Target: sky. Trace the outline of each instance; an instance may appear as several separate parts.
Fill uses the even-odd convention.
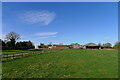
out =
[[[30,40],[36,45],[40,44],[41,43],[47,44],[51,42],[54,44],[65,44],[78,43],[82,45],[88,43],[92,42],[97,44],[100,43],[102,44],[105,43],[109,42],[113,44],[118,41],[118,3],[116,2],[3,2],[2,7],[2,30],[3,40],[5,36],[5,35],[12,31],[16,32],[16,33],[20,34],[21,38],[19,41],[26,41]]]
[[[2,0],[2,2],[119,2],[119,0]]]

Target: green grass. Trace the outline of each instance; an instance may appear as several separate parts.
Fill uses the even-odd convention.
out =
[[[25,58],[17,59],[18,60],[13,60],[8,62],[4,62],[2,65],[3,70],[3,78],[117,78],[118,76],[118,56],[118,51],[116,50],[90,50],[72,49],[44,49],[44,50],[49,52],[46,54],[36,54],[36,55]]]
[[[42,51],[42,49],[31,49],[27,50],[2,50],[2,54],[6,54],[19,53],[27,53],[25,52],[29,53],[27,52],[33,52]]]

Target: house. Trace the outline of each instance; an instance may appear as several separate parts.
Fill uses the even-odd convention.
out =
[[[83,46],[77,43],[73,44],[70,44],[72,45],[68,48],[77,49],[83,49]]]
[[[57,47],[51,44],[49,44],[48,47],[48,49],[52,49]]]
[[[102,48],[94,43],[87,43],[89,44],[86,44],[82,47],[85,49],[100,49]]]

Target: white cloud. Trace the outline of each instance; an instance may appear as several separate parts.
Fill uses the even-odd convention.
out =
[[[27,11],[23,13],[20,17],[22,20],[23,21],[28,23],[31,24],[39,23],[43,25],[47,25],[51,23],[55,18],[56,14],[54,12],[44,11]]]
[[[55,37],[57,36],[47,36],[45,37],[39,37],[39,39],[45,39]]]
[[[55,35],[59,32],[43,32],[41,33],[37,33],[34,35],[43,36],[48,36]]]

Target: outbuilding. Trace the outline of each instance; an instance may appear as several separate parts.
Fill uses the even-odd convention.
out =
[[[86,49],[100,49],[102,48],[94,43],[87,43],[89,44],[85,44],[83,48]]]
[[[70,44],[72,45],[68,48],[77,49],[82,49],[83,47],[83,46],[77,43],[73,44]]]

